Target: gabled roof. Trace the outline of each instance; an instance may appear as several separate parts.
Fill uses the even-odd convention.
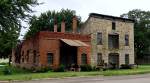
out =
[[[90,13],[89,17],[93,17],[105,19],[110,20],[119,20],[123,21],[136,22],[132,19],[124,18],[115,16],[107,15],[94,13]]]

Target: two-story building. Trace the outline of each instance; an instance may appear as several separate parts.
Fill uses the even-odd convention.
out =
[[[103,64],[101,63],[106,63],[108,66],[116,64],[115,65],[116,68],[120,67],[120,65],[125,64],[134,64],[134,22],[133,20],[119,17],[112,16],[93,13],[91,13],[88,18],[79,31],[79,33],[77,33],[77,22],[75,18],[73,18],[73,32],[69,33],[65,32],[65,22],[61,22],[61,32],[57,32],[57,24],[54,25],[54,30],[53,32],[47,31],[43,31],[39,32],[34,36],[23,41],[20,45],[19,50],[18,48],[14,50],[12,54],[13,54],[12,59],[13,65],[29,68],[36,67],[36,68],[46,66],[50,66],[54,68],[58,68],[62,63],[66,68],[73,64],[81,65],[86,64],[90,64],[94,66],[97,66]]]
[[[122,64],[134,64],[134,20],[118,17],[106,15],[99,14],[95,13],[91,13],[89,16],[89,17],[85,23],[84,24],[81,31],[83,35],[84,34],[90,34],[91,36],[91,64],[94,65],[99,65],[103,62],[108,64],[108,65],[112,64],[116,64],[116,67],[118,67]]]

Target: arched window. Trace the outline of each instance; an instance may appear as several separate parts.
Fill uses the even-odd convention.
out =
[[[47,53],[47,60],[48,64],[51,64],[52,66],[53,62],[53,53]]]
[[[129,46],[129,35],[127,33],[125,36],[125,46]]]
[[[103,61],[102,63],[102,55],[103,54],[99,53],[97,55],[97,65],[102,65]]]
[[[22,57],[21,55],[22,59],[22,62],[24,62],[24,51],[22,51]]]
[[[97,45],[102,45],[102,33],[98,32],[97,35]]]
[[[81,64],[83,65],[87,64],[87,54],[83,53],[81,56]]]
[[[28,63],[29,59],[29,50],[27,50],[26,60]]]
[[[129,54],[125,54],[125,64],[129,64]]]
[[[34,50],[33,53],[33,63],[36,63],[36,50]]]
[[[112,22],[112,30],[116,30],[116,23],[114,22]]]

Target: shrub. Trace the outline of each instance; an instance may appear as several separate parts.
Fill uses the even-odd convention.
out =
[[[92,71],[92,66],[90,65],[82,65],[80,66],[81,70],[82,71]]]
[[[92,67],[92,71],[99,71],[103,69],[102,67],[94,66]]]
[[[55,69],[54,72],[65,72],[65,66],[64,65],[60,65],[59,68]]]
[[[109,69],[114,69],[118,68],[116,63],[109,63]]]
[[[136,66],[133,64],[122,64],[120,68],[121,69],[132,69]]]
[[[92,69],[94,71],[98,71],[97,67],[95,66],[93,66]]]
[[[5,67],[3,71],[3,74],[6,75],[11,75],[12,73],[10,68],[6,67]]]
[[[39,72],[44,73],[45,72],[52,71],[52,68],[50,67],[43,67],[37,70],[36,68],[34,71],[35,72]]]

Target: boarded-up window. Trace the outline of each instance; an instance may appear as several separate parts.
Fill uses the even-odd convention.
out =
[[[129,35],[126,34],[125,37],[125,46],[129,46]]]
[[[87,54],[83,53],[81,56],[81,64],[83,65],[87,64]]]
[[[48,64],[53,64],[53,53],[47,53],[47,60]]]
[[[114,22],[112,22],[112,30],[115,30],[116,28],[116,23]]]
[[[129,54],[125,54],[125,64],[129,64]]]
[[[98,32],[97,35],[97,43],[98,45],[102,45],[102,33]]]
[[[109,45],[108,44],[109,48],[116,48],[114,49],[119,48],[119,35],[109,35],[108,41],[109,41],[108,43]]]
[[[102,65],[102,55],[103,54],[99,53],[97,55],[97,65]]]
[[[36,63],[36,50],[34,50],[33,53],[33,63]]]

